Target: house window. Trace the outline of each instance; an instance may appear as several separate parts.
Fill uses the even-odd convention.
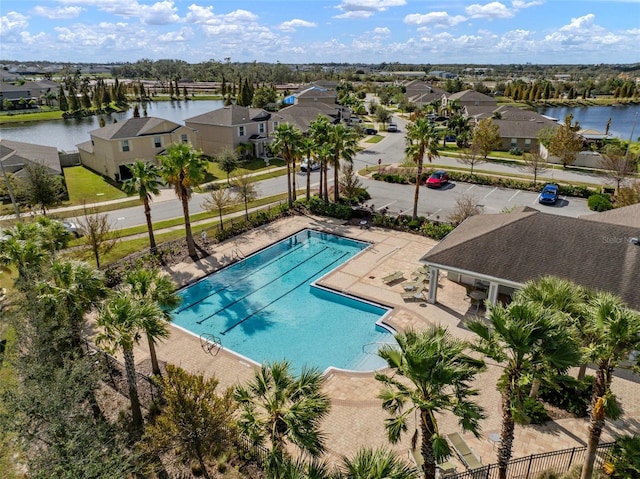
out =
[[[529,139],[525,139],[524,144],[524,148],[527,152],[528,151],[531,149],[531,139],[527,138]]]
[[[265,130],[265,126],[264,123],[260,123],[259,126],[259,132],[260,134],[264,134]]]
[[[518,146],[518,142],[517,138],[511,138],[510,148],[514,148]]]
[[[241,137],[245,136],[245,128],[244,126],[240,126],[238,129],[238,135]]]
[[[126,152],[130,151],[130,149],[128,140],[122,140],[121,143],[122,152]]]
[[[187,134],[181,134],[181,143],[183,144],[187,144],[188,142],[188,138]]]
[[[153,143],[154,141],[154,146],[155,148],[159,148],[162,147],[162,143],[161,138],[160,136],[154,136]]]
[[[273,124],[273,126],[274,130],[278,128],[279,124],[279,122],[278,121],[274,121]]]

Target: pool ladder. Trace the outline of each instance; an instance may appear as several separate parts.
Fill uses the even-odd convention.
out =
[[[204,333],[200,335],[200,341],[202,349],[207,353],[216,356],[222,348],[221,342],[220,338],[212,334],[208,333]],[[215,350],[215,352],[211,351]]]
[[[234,259],[238,261],[242,261],[247,258],[246,257],[239,248],[237,248],[232,251],[232,259]]]

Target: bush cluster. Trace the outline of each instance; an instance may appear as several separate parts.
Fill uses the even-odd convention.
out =
[[[439,240],[443,238],[455,228],[451,224],[431,221],[423,217],[419,217],[415,220],[408,216],[403,215],[393,216],[382,213],[376,213],[373,218],[373,224],[379,226],[392,229],[417,233],[434,239]]]
[[[590,404],[593,384],[595,379],[593,376],[587,376],[581,381],[567,375],[563,375],[558,377],[555,381],[557,387],[553,388],[546,386],[541,386],[539,397],[546,402],[578,417],[586,417],[588,413],[588,408]]]
[[[353,211],[349,204],[327,202],[314,195],[309,201],[305,200],[297,200],[294,204],[294,209],[300,212],[332,217],[345,220],[351,219]]]
[[[613,205],[610,200],[609,197],[604,194],[598,193],[599,194],[594,194],[588,197],[588,206],[590,210],[600,212],[609,210],[613,209]]]

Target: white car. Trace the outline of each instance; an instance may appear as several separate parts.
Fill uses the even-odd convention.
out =
[[[61,222],[63,226],[68,232],[72,234],[77,238],[79,238],[82,234],[82,232],[80,226],[75,223],[71,221],[65,220],[61,221]]]
[[[300,165],[300,170],[304,172],[306,172],[309,167],[309,163],[310,165],[310,170],[313,171],[320,169],[320,163],[317,162],[313,160],[307,159],[303,159]]]
[[[387,132],[396,132],[398,131],[398,127],[396,123],[392,122],[388,124]]]

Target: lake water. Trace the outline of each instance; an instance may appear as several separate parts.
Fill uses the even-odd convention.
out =
[[[579,122],[581,128],[592,129],[605,133],[607,123],[611,118],[611,124],[609,133],[618,138],[628,141],[632,132],[636,118],[638,118],[633,133],[633,140],[637,142],[640,134],[640,105],[636,105],[573,107],[564,107],[542,108],[538,109],[538,113],[555,118],[562,123],[568,114],[573,114],[574,120]]]
[[[108,125],[115,119],[120,122],[133,117],[133,107],[126,112],[75,119],[65,119],[4,125],[0,126],[0,138],[55,147],[60,151],[77,151],[76,145],[90,140],[89,132],[100,127],[99,122],[100,117],[104,118]],[[210,111],[221,108],[225,103],[221,100],[192,100],[190,101],[172,101],[150,102],[146,104],[147,115],[166,119],[184,125],[184,120]],[[139,114],[143,115],[142,108]]]

